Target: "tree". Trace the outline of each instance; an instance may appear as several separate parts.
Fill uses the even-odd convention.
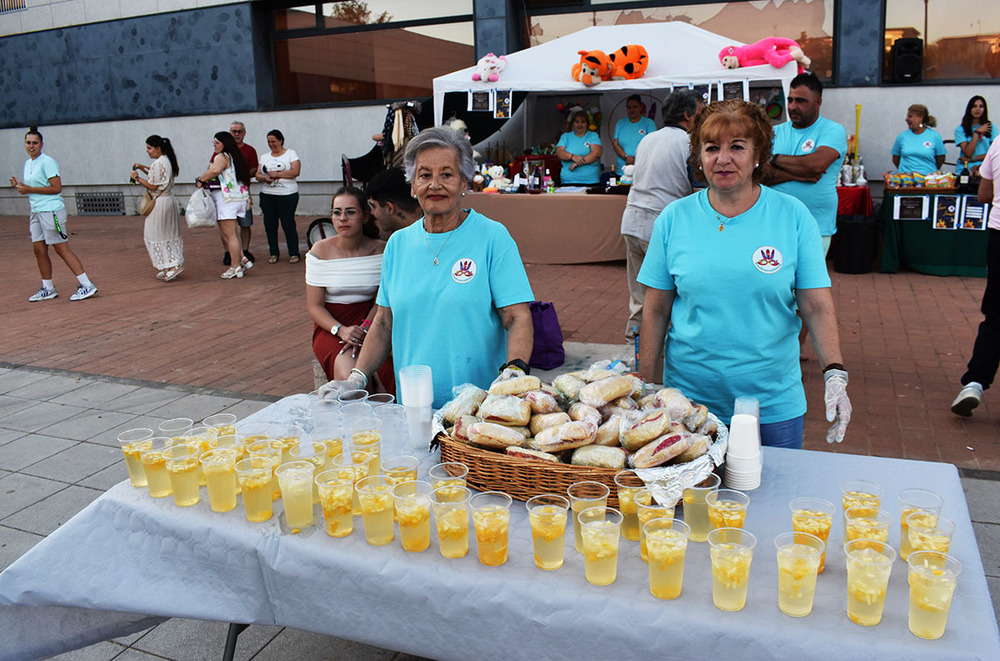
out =
[[[386,11],[373,18],[372,13],[367,3],[362,0],[342,0],[334,5],[331,16],[350,23],[357,24],[376,24],[389,22],[393,17]]]

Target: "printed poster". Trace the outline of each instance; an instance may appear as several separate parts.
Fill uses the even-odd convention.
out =
[[[493,100],[491,91],[469,91],[468,100],[467,111],[484,111],[488,112],[493,110]]]
[[[964,202],[959,224],[962,229],[983,230],[987,229],[987,223],[989,212],[989,204],[978,202],[977,197],[972,195],[964,196]]]
[[[494,119],[507,119],[511,117],[512,90],[495,90]]]
[[[932,221],[932,227],[936,229],[956,230],[959,226],[959,217],[961,214],[961,206],[962,198],[955,195],[935,195],[934,211]]]
[[[930,210],[929,207],[929,195],[897,195],[893,201],[893,219],[900,220],[913,219],[917,220],[928,219]]]

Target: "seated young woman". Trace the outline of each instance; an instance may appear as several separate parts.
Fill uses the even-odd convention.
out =
[[[359,188],[343,187],[334,194],[332,221],[337,234],[314,244],[306,256],[307,309],[314,323],[313,350],[328,379],[345,380],[355,364],[366,335],[368,326],[375,313],[375,297],[379,287],[385,241],[378,239],[378,229],[370,213],[368,199]],[[389,357],[377,371],[369,390],[373,392],[395,392],[392,361]]]

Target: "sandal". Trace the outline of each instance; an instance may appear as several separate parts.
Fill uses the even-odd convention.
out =
[[[241,261],[240,267],[243,271],[247,271],[253,267],[253,262],[247,258],[243,258]]]
[[[222,274],[221,273],[221,278],[225,279],[240,278],[244,277],[244,270],[242,266],[232,267]]]
[[[296,255],[295,256],[291,256],[289,259],[289,263],[294,264],[299,262],[300,261],[300,257]]]
[[[155,277],[159,280],[164,280],[166,276],[167,271],[164,269],[160,269],[157,273]]]
[[[273,264],[277,262],[279,258],[275,255],[271,255],[268,259],[268,264]]]
[[[174,279],[184,270],[184,266],[176,266],[178,267],[173,267],[165,271],[163,279],[165,281],[170,281]]]

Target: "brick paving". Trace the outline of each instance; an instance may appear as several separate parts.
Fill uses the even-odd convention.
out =
[[[271,396],[283,396],[312,389],[310,326],[303,299],[303,264],[267,264],[262,225],[256,223],[253,252],[261,259],[243,280],[220,280],[222,251],[216,230],[185,230],[186,271],[173,283],[157,282],[143,246],[141,217],[71,217],[71,244],[101,292],[87,302],[68,301],[77,283],[53,254],[58,300],[29,304],[26,298],[38,288],[38,276],[29,245],[25,217],[0,217],[0,253],[5,285],[0,291],[3,325],[0,334],[0,362]],[[850,369],[854,417],[844,445],[830,448],[826,445],[820,367],[810,349],[802,370],[810,407],[806,422],[806,448],[948,462],[984,477],[1000,477],[1000,406],[988,397],[970,420],[958,418],[948,411],[980,320],[979,304],[984,279],[928,276],[914,273],[847,275],[832,273],[846,366]],[[611,344],[623,343],[623,327],[627,312],[624,263],[585,265],[527,265],[536,298],[556,303],[566,341]],[[298,218],[301,235],[313,218]]]

